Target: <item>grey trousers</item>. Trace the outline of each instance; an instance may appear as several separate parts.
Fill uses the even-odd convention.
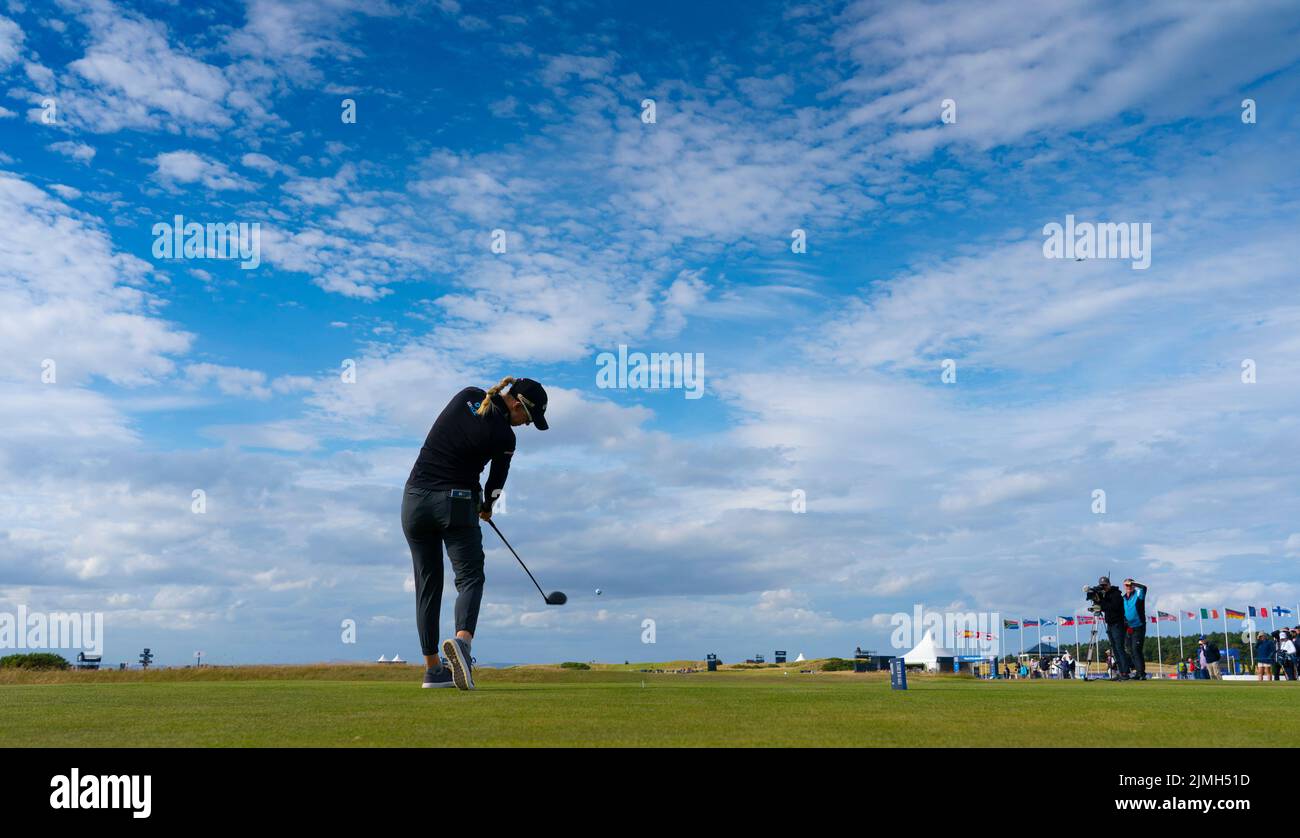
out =
[[[1144,644],[1146,633],[1146,626],[1144,625],[1132,629],[1126,636],[1125,645],[1125,651],[1131,668],[1139,679],[1145,678]]]
[[[422,653],[427,656],[437,655],[439,648],[439,620],[444,578],[442,549],[445,545],[455,576],[455,583],[458,594],[455,604],[455,630],[475,633],[484,583],[484,555],[478,517],[479,495],[474,490],[471,497],[454,497],[446,490],[432,490],[406,486],[402,506],[402,527],[412,554],[417,605],[416,618]]]

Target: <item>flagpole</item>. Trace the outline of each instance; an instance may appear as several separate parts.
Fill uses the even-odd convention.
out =
[[[1079,627],[1078,616],[1076,613],[1073,617],[1072,621],[1074,625],[1076,637],[1076,659],[1081,659],[1079,636]]]
[[[1270,610],[1269,614],[1270,618],[1270,633],[1275,632],[1276,628],[1275,613],[1277,606],[1274,606],[1274,608]]]
[[[1157,609],[1156,617],[1157,635],[1157,662],[1158,666],[1162,666],[1163,664],[1161,648],[1161,643],[1159,617],[1160,613],[1159,609]],[[1161,670],[1157,668],[1158,677],[1161,673]]]
[[[1179,662],[1180,666],[1184,662],[1183,631],[1181,623],[1181,608],[1178,612],[1179,651]]]
[[[1229,669],[1231,669],[1231,661],[1228,630],[1227,629],[1226,606],[1223,609],[1223,620],[1225,639],[1224,653],[1228,658]]]

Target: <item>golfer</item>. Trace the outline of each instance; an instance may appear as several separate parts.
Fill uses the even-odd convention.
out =
[[[533,424],[541,431],[549,428],[545,416],[548,395],[540,383],[531,379],[506,377],[488,390],[467,387],[455,395],[434,422],[406,483],[402,506],[402,527],[413,557],[417,628],[426,666],[423,688],[452,687],[474,690],[471,649],[481,601],[484,579],[484,556],[479,519],[490,520],[494,503],[504,486],[515,447],[513,426]],[[442,550],[444,543],[454,572],[458,594],[455,605],[455,634],[440,645],[450,667],[443,667],[438,655],[438,634],[444,572]],[[490,461],[491,467],[486,485],[480,488],[479,475]]]

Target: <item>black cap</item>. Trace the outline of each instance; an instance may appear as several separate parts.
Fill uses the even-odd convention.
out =
[[[514,381],[510,388],[509,394],[521,401],[533,424],[540,430],[547,430],[549,426],[546,420],[545,413],[548,399],[546,391],[540,383],[532,379],[526,378],[521,378]]]
[[[1100,585],[1106,586],[1110,585],[1110,579],[1106,576],[1101,576],[1098,583]]]

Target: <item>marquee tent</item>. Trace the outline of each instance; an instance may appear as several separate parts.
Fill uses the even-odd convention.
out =
[[[903,656],[905,665],[921,665],[928,671],[937,671],[939,667],[939,658],[956,658],[960,653],[954,650],[942,648],[937,643],[932,633],[927,633],[917,645]]]

